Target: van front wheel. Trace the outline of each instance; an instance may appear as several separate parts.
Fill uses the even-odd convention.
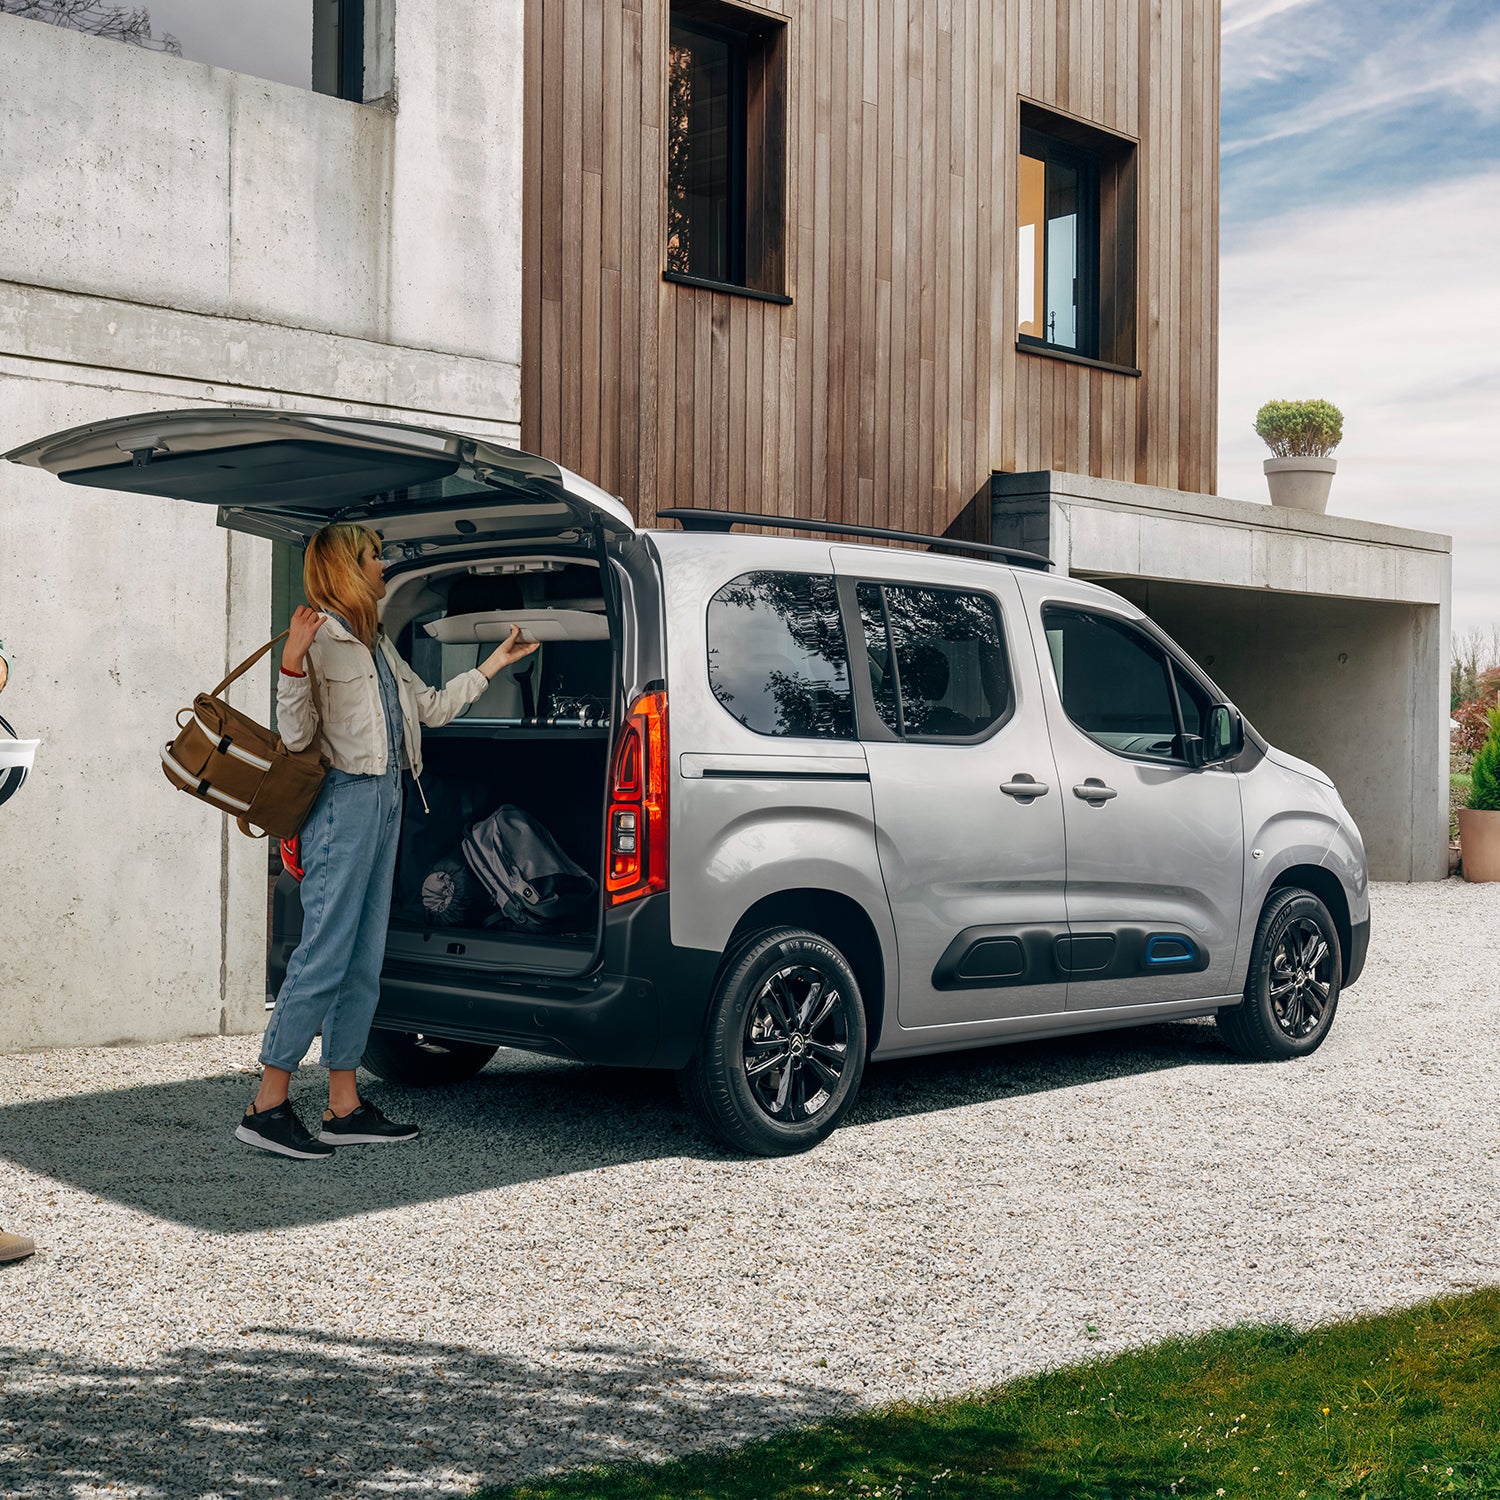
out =
[[[827,1137],[856,1098],[865,1058],[866,1022],[858,984],[846,959],[828,940],[809,931],[781,927],[758,934],[739,947],[718,982],[698,1050],[681,1075],[682,1093],[711,1132],[727,1146],[764,1157],[805,1151]]]
[[[1338,1004],[1343,960],[1337,929],[1323,902],[1309,891],[1287,888],[1273,893],[1261,915],[1254,940],[1243,1002],[1217,1013],[1217,1029],[1231,1049],[1247,1057],[1263,1060],[1281,1060],[1308,1055],[1320,1046],[1331,1027]]]
[[[361,1063],[365,1070],[386,1081],[416,1087],[431,1087],[463,1082],[478,1074],[498,1050],[496,1046],[372,1028]]]

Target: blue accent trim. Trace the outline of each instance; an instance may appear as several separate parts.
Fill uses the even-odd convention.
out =
[[[1163,966],[1193,963],[1198,957],[1198,949],[1191,939],[1183,935],[1172,934],[1168,935],[1155,935],[1148,940],[1145,953],[1145,963],[1152,966]],[[1170,947],[1181,947],[1184,951],[1158,955],[1157,951],[1158,945]]]

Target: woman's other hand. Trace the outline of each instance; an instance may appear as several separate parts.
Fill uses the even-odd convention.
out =
[[[479,670],[490,680],[502,670],[537,650],[539,642],[533,641],[522,641],[520,627],[513,624],[509,638],[479,665]]]
[[[283,650],[282,665],[285,670],[300,674],[305,672],[305,658],[313,640],[326,621],[325,617],[307,606],[299,606],[291,618],[288,636]]]

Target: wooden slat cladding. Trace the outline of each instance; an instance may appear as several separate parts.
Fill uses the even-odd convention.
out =
[[[702,504],[967,534],[986,529],[989,472],[1051,468],[1211,493],[1216,480],[1218,0],[769,0],[743,8],[786,23],[777,40],[783,106],[767,111],[758,92],[749,101],[755,147],[785,151],[785,222],[774,276],[789,306],[664,280],[667,0],[526,0],[527,26],[522,442],[623,496],[645,521],[666,505]],[[1017,350],[1017,144],[1022,99],[1136,141],[1135,151],[1108,171],[1100,226],[1111,276],[1134,279],[1134,327],[1104,324],[1101,352],[1133,350],[1140,377]]]

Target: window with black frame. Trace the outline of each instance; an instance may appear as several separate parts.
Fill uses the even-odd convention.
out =
[[[1135,359],[1135,170],[1133,142],[1023,103],[1018,167],[1017,342],[1022,349],[1096,360],[1132,373]]]
[[[708,671],[712,693],[727,712],[757,734],[778,737],[854,739],[854,716],[847,647],[833,576],[768,571],[742,575],[719,589],[710,601],[707,617]]]
[[[0,0],[0,14],[38,21],[152,51],[196,61],[354,101],[363,100],[364,0],[256,0],[249,6],[242,0],[150,0],[149,5],[116,4],[106,0]]]
[[[985,734],[1008,713],[1011,702],[1010,681],[998,611],[993,600],[984,595],[958,590],[860,582],[856,591],[865,641],[868,671],[877,713],[888,730],[903,738],[964,740]]]
[[[1207,695],[1148,635],[1120,619],[1051,605],[1043,610],[1043,621],[1059,695],[1068,718],[1091,739],[1119,754],[1175,761],[1183,760],[1182,733],[1203,735],[1211,703]]]
[[[1018,264],[1019,292],[1018,336],[1022,340],[1091,357],[1097,354],[1098,243],[1096,166],[1088,153],[1032,130],[1021,131]]]
[[[670,9],[667,62],[666,199],[666,278],[747,291],[782,300],[784,229],[784,22],[716,0],[679,0]]]

